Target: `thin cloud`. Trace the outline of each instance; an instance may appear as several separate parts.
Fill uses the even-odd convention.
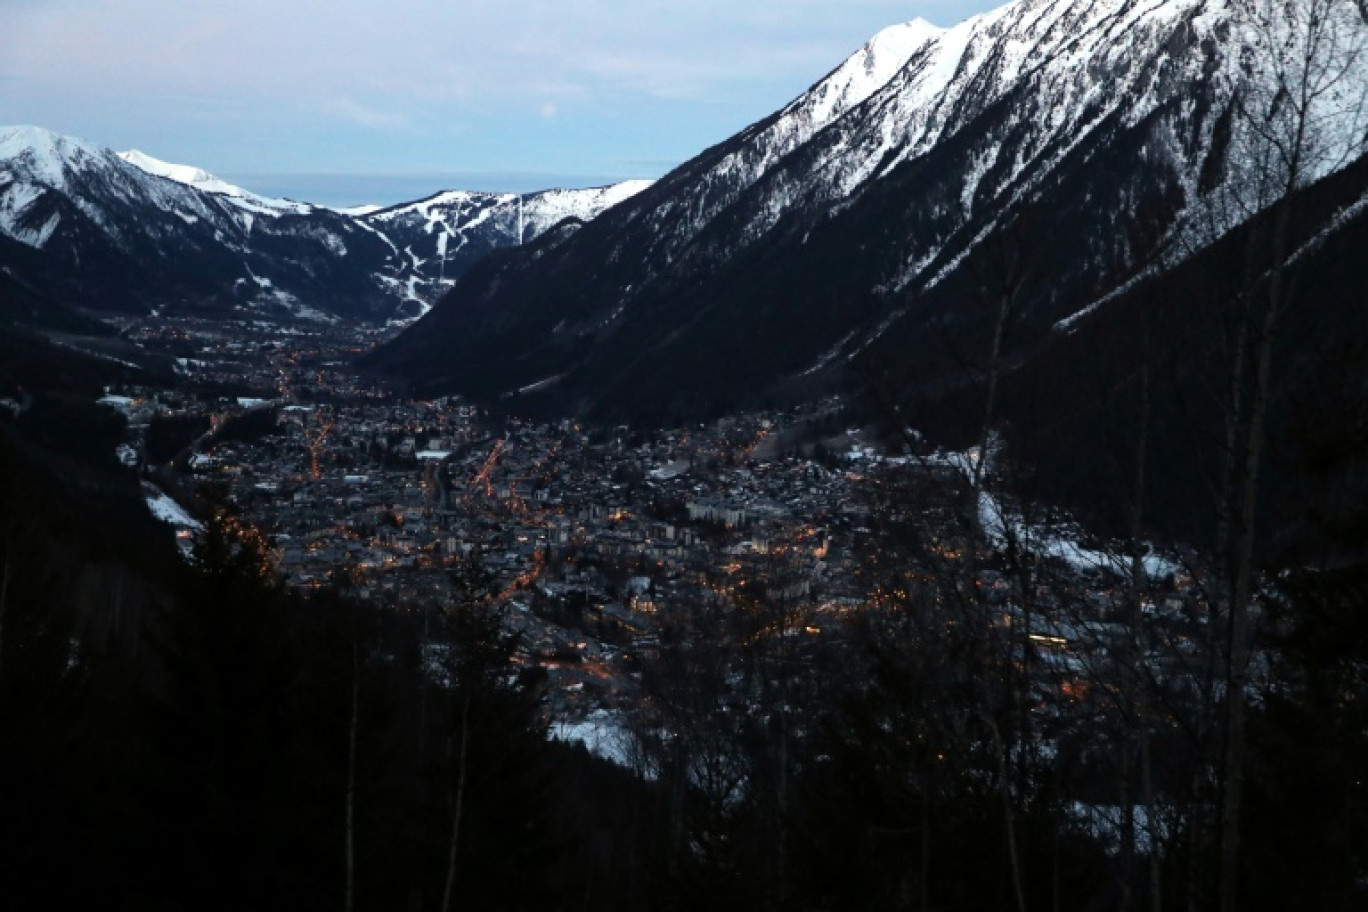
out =
[[[9,14],[0,35],[0,122],[37,122],[111,144],[135,144],[221,170],[439,168],[609,172],[609,161],[688,156],[790,101],[881,28],[921,15],[946,24],[992,5],[998,0],[520,0],[407,0],[389,5],[366,0],[203,0],[172,5],[161,0],[2,0]],[[380,141],[401,130],[404,144]]]
[[[398,113],[381,111],[358,103],[351,98],[343,97],[334,97],[326,100],[323,105],[323,110],[327,113],[368,128],[385,130],[406,127],[410,122],[408,116]]]

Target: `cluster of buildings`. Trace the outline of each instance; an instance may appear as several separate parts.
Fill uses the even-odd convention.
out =
[[[856,598],[855,542],[863,516],[851,508],[857,479],[836,460],[825,466],[780,445],[786,434],[833,409],[754,415],[647,436],[626,427],[590,430],[571,422],[537,423],[491,415],[457,399],[418,401],[396,397],[350,371],[347,355],[356,344],[353,333],[303,335],[251,324],[228,333],[217,323],[200,330],[188,322],[154,329],[172,349],[184,381],[169,391],[112,390],[107,403],[126,411],[134,431],[121,457],[149,471],[174,472],[187,488],[213,490],[273,543],[280,573],[297,588],[345,584],[358,596],[408,610],[446,610],[465,596],[461,579],[477,566],[523,636],[525,658],[548,669],[558,701],[594,712],[630,691],[633,661],[658,647],[660,625],[673,606],[761,599],[792,605],[804,618]],[[138,446],[151,420],[202,417],[208,429],[190,438],[172,466],[151,465]]]
[[[119,456],[154,479],[174,475],[187,490],[212,489],[273,543],[280,573],[297,588],[346,585],[352,593],[399,610],[441,612],[469,598],[472,573],[504,609],[507,625],[521,633],[521,660],[547,671],[556,719],[564,726],[632,711],[640,668],[682,614],[726,617],[762,604],[773,614],[750,634],[815,639],[839,634],[846,617],[870,602],[870,581],[860,572],[880,545],[870,513],[885,463],[859,433],[839,425],[839,403],[749,415],[671,431],[643,432],[627,427],[587,429],[569,420],[542,424],[491,414],[459,399],[413,400],[395,395],[349,368],[356,334],[324,329],[310,335],[253,324],[230,330],[186,322],[149,329],[173,352],[181,379],[174,390],[115,390],[105,400],[129,416],[131,433]],[[1098,653],[1125,633],[1114,624],[1116,576],[1063,567],[1083,614],[1060,605],[1038,605],[1026,631],[1047,689],[1077,695]],[[912,465],[940,501],[925,501],[913,520],[924,528],[945,523],[947,544],[965,501],[963,467],[943,463]],[[170,465],[151,465],[140,444],[151,421],[199,418]],[[1180,594],[1150,597],[1149,629],[1168,629],[1193,641],[1200,635]],[[1018,629],[1024,621],[1011,581],[986,568],[977,582],[1004,624]]]

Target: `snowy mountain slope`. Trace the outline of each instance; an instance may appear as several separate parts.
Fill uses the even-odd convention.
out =
[[[22,278],[29,286],[58,298],[94,309],[139,313],[158,307],[187,307],[218,312],[241,310],[287,316],[307,311],[308,301],[323,301],[332,315],[383,320],[395,312],[395,302],[367,272],[363,264],[384,259],[385,246],[347,217],[322,210],[266,207],[246,197],[204,190],[150,173],[103,147],[33,127],[0,128],[0,232],[41,252],[39,265],[27,264]]]
[[[1173,80],[1211,77],[1199,52],[1166,60],[1144,50],[1171,42],[1188,53],[1210,36],[1210,25],[1194,16],[1202,0],[1073,3],[1021,1],[966,21],[935,36],[865,107],[853,111],[804,148],[801,159],[771,173],[745,201],[742,237],[726,239],[734,244],[766,233],[793,198],[810,204],[842,199],[952,137],[967,134],[975,139],[958,188],[960,216],[971,218],[981,187],[999,205],[1053,168],[1097,126],[1115,114],[1127,125],[1138,124],[1174,93]],[[893,278],[895,288],[912,280],[931,249],[916,249],[907,271]],[[1200,30],[1186,38],[1179,33],[1188,25]],[[988,131],[984,117],[995,117],[1000,123]]]
[[[263,197],[224,181],[194,166],[171,164],[152,157],[138,150],[117,153],[125,161],[150,174],[168,179],[226,199],[247,211],[262,214],[307,214],[315,211],[313,206],[284,199]]]
[[[628,181],[611,186],[582,189],[556,189],[524,194],[446,190],[422,200],[387,207],[365,206],[334,210],[356,218],[380,233],[393,247],[393,254],[376,277],[403,300],[419,305],[423,311],[469,266],[492,250],[526,243],[568,217],[584,222],[651,185],[649,181]],[[285,199],[263,197],[228,183],[194,166],[169,164],[136,150],[120,153],[120,157],[145,171],[221,197],[248,212],[266,216],[290,214],[308,215],[322,208]]]
[[[121,225],[107,217],[98,203],[88,197],[98,194],[111,203],[136,208],[149,207],[182,214],[182,218],[199,220],[212,217],[211,205],[198,196],[165,183],[148,181],[107,149],[33,127],[0,128],[0,232],[36,248],[45,248],[66,221],[71,228],[78,219],[107,234],[116,244],[127,241]]]
[[[644,187],[642,181],[589,190],[550,191],[524,196],[446,192],[424,201],[388,209],[346,212],[253,194],[191,166],[170,164],[137,151],[121,153],[35,127],[0,127],[0,233],[43,254],[11,267],[23,270],[25,284],[51,296],[101,310],[144,312],[155,307],[191,307],[212,312],[250,311],[279,317],[387,320],[421,314],[447,284],[489,251],[535,237],[564,218],[587,219]]]
[[[578,190],[556,189],[527,194],[485,193],[455,190],[445,191],[426,199],[368,212],[365,217],[378,227],[420,222],[425,233],[457,239],[476,225],[486,222],[496,223],[509,232],[515,241],[524,242],[531,240],[555,224],[567,218],[588,221],[599,213],[649,187],[651,181],[628,181],[610,186]]]
[[[764,175],[831,124],[881,90],[913,56],[935,42],[942,30],[919,19],[884,30],[810,89],[780,111],[727,142],[708,151],[665,178],[661,192],[638,198],[639,204],[628,208],[618,221],[638,226],[631,238],[616,246],[608,255],[610,259],[631,258],[642,260],[651,274],[669,267],[682,249]],[[647,235],[640,228],[649,225]]]
[[[395,249],[385,281],[422,305],[424,310],[475,262],[493,250],[527,243],[566,219],[589,221],[605,210],[651,186],[651,181],[629,181],[605,187],[584,189],[556,189],[527,194],[487,193],[457,190],[444,191],[426,199],[359,214],[363,222],[385,236]]]
[[[420,384],[500,396],[551,375],[565,375],[543,398],[613,410],[646,411],[651,396],[716,406],[838,370],[877,338],[934,349],[930,337],[954,327],[969,347],[982,327],[981,277],[1029,224],[1032,261],[1018,314],[1020,345],[1107,294],[1178,245],[1214,184],[1240,185],[1248,170],[1239,125],[1231,126],[1236,99],[1257,99],[1272,80],[1271,63],[1296,57],[1285,18],[1254,19],[1264,6],[1276,13],[1285,0],[1020,0],[946,30],[911,22],[896,50],[903,63],[879,85],[851,78],[868,71],[858,55],[785,109],[695,159],[574,235],[480,264],[431,315],[378,355],[375,363]],[[1317,102],[1323,149],[1303,176],[1307,181],[1354,157],[1363,134],[1350,109],[1368,84],[1366,53]],[[1352,40],[1368,30],[1353,4],[1344,0],[1334,27]],[[706,391],[681,392],[701,375]],[[1231,209],[1224,228],[1243,217]],[[878,54],[879,38],[861,55]]]

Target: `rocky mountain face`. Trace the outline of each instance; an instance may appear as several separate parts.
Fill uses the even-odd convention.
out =
[[[136,151],[123,153],[33,127],[0,128],[0,237],[27,248],[28,253],[0,258],[6,279],[34,294],[93,311],[139,314],[166,308],[218,313],[245,313],[285,319],[383,321],[417,315],[480,254],[531,239],[562,218],[589,219],[644,185],[636,183],[583,191],[551,191],[532,195],[448,193],[417,203],[363,215],[253,194],[192,167],[166,163]]]
[[[1258,209],[1257,201],[1224,191],[1268,178],[1265,132],[1289,110],[1277,88],[1301,51],[1329,65],[1334,85],[1303,100],[1319,135],[1295,178],[1300,186],[1356,158],[1364,127],[1356,107],[1368,82],[1364,54],[1346,53],[1368,30],[1353,2],[1332,3],[1329,44],[1309,47],[1291,0],[1021,0],[944,30],[917,21],[882,34],[788,107],[695,158],[599,219],[482,261],[426,316],[370,363],[427,390],[451,390],[513,400],[523,410],[573,409],[614,416],[686,416],[818,389],[880,352],[921,383],[947,385],[981,359],[1002,327],[1003,363],[1024,360],[1064,323],[1195,253]],[[1008,299],[1011,320],[996,319]]]

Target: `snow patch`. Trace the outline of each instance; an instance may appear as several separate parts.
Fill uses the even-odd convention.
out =
[[[176,501],[149,482],[143,482],[144,499],[153,515],[160,520],[181,529],[197,532],[204,529],[203,523],[190,516]]]
[[[592,754],[626,768],[632,768],[633,739],[621,718],[604,709],[598,709],[581,721],[558,721],[551,724],[549,734],[553,740],[583,744]]]

